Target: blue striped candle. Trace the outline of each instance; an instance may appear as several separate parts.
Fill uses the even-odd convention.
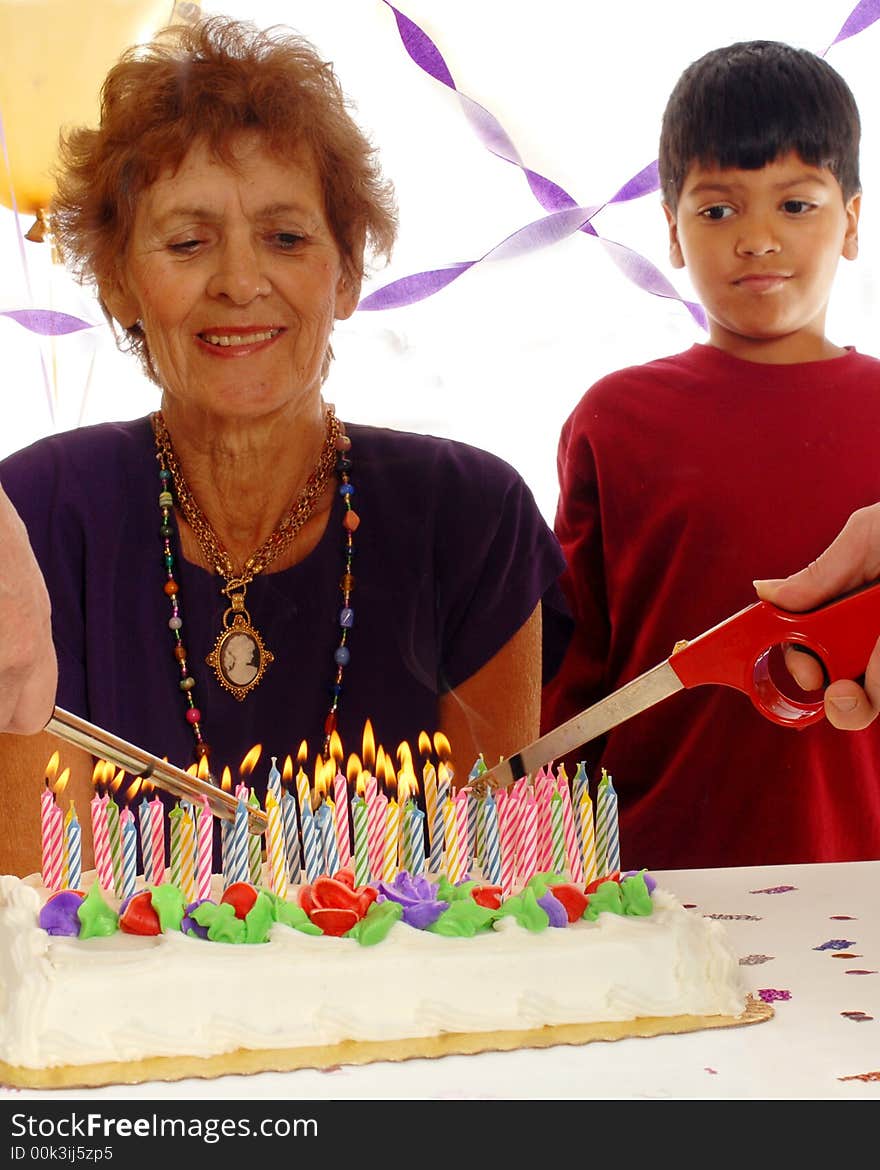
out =
[[[620,860],[617,797],[611,777],[603,767],[597,794],[596,821],[597,865],[600,877],[620,869]]]
[[[332,876],[340,870],[340,863],[335,828],[335,820],[328,804],[324,800],[313,816],[317,826],[321,844],[321,851],[323,859],[323,873]]]
[[[121,857],[121,897],[125,898],[135,894],[136,876],[136,827],[135,820],[130,808],[126,807],[122,812],[120,819]]]
[[[67,883],[69,889],[78,889],[81,882],[82,863],[81,852],[81,828],[72,800],[68,812],[66,826],[65,845],[67,856],[68,877]]]
[[[301,866],[301,857],[296,805],[296,801],[290,792],[285,790],[280,800],[281,814],[289,880],[293,884],[299,881]]]
[[[501,856],[499,826],[497,805],[490,792],[482,802],[482,831],[483,837],[482,862],[483,874],[488,883],[494,885],[501,885]]]
[[[323,858],[323,852],[320,837],[320,832],[315,822],[315,817],[308,805],[304,805],[302,809],[302,841],[307,883],[313,883],[321,873]]]

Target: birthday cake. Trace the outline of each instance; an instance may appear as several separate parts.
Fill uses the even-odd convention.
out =
[[[748,1000],[737,962],[720,924],[684,907],[645,872],[609,875],[584,885],[553,873],[535,874],[518,892],[505,897],[500,887],[477,880],[451,881],[398,871],[392,881],[356,886],[351,868],[277,894],[244,881],[227,885],[215,874],[209,898],[188,903],[176,884],[143,885],[121,902],[106,893],[88,872],[79,891],[47,891],[39,877],[0,876],[0,1081],[19,1086],[51,1087],[174,1079],[557,1044],[755,1022],[773,1012]]]

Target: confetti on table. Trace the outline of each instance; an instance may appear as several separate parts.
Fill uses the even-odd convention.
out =
[[[838,1077],[838,1081],[848,1081],[857,1080],[865,1082],[880,1082],[880,1069],[875,1071]]]
[[[757,993],[760,999],[764,1002],[769,1004],[778,1001],[789,1001],[792,997],[790,991],[770,988],[759,989]]]
[[[775,956],[760,954],[751,954],[744,956],[739,959],[739,965],[749,966],[754,965],[760,965],[773,960]]]
[[[843,1017],[851,1020],[855,1022],[870,1022],[875,1018],[871,1015],[860,1010],[853,1011],[843,1011],[840,1013]]]
[[[762,917],[757,915],[745,914],[733,914],[711,913],[703,916],[711,919],[723,921],[762,921]]]
[[[844,950],[855,945],[855,941],[840,939],[831,939],[822,944],[816,946],[812,949],[819,951],[826,950]]]
[[[779,885],[781,886],[770,887],[748,891],[753,894],[773,894],[790,892],[797,890],[797,887],[789,885]]]

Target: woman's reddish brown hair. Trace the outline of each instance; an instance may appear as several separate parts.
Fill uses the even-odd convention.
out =
[[[196,139],[204,140],[220,160],[232,165],[234,138],[240,131],[258,131],[271,154],[290,160],[303,145],[312,151],[323,186],[326,212],[347,272],[357,280],[363,276],[365,245],[375,256],[389,258],[396,234],[396,208],[392,188],[383,178],[374,149],[350,115],[346,99],[330,63],[322,61],[309,41],[279,26],[262,31],[250,22],[211,16],[192,25],[174,25],[159,32],[152,42],[127,49],[109,72],[101,89],[101,114],[98,128],[78,127],[62,136],[55,194],[50,209],[50,228],[63,261],[81,281],[102,284],[124,261],[139,197],[165,170],[177,168]],[[139,327],[128,331],[132,346],[144,358]]]

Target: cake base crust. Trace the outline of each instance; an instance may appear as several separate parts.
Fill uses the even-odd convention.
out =
[[[112,1062],[33,1069],[0,1062],[0,1083],[15,1088],[81,1088],[198,1078],[208,1079],[229,1075],[248,1075],[265,1072],[287,1072],[302,1069],[325,1069],[340,1065],[357,1065],[383,1061],[397,1062],[412,1059],[581,1044],[630,1038],[642,1038],[759,1023],[774,1017],[773,1007],[751,996],[741,1015],[645,1017],[632,1020],[547,1026],[538,1029],[465,1033],[447,1033],[436,1036],[385,1041],[346,1041],[335,1045],[280,1049],[243,1049],[207,1057],[181,1055],[152,1057],[128,1062]]]

